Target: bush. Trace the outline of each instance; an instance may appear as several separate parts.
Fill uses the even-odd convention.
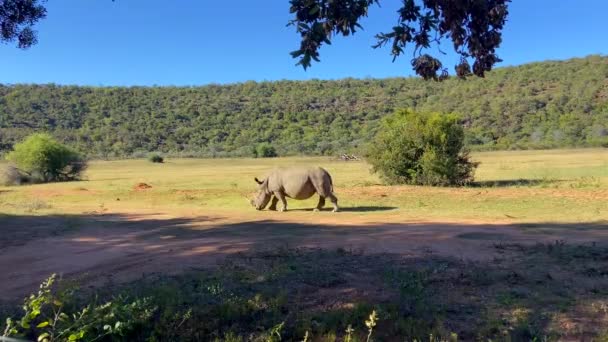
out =
[[[253,154],[255,158],[264,158],[277,157],[278,155],[275,148],[269,143],[264,142],[257,145],[254,150]]]
[[[58,142],[48,134],[42,133],[36,133],[28,137],[23,141],[15,145],[13,150],[7,155],[7,159],[13,163],[21,172],[25,173],[32,182],[66,181],[79,179],[82,173],[86,168],[87,164],[80,154],[68,147]]]
[[[37,294],[33,294],[26,298],[22,307],[24,311],[21,318],[15,319],[8,317],[2,337],[12,337],[25,338],[31,341],[49,342],[60,341],[90,341],[103,340],[107,341],[122,340],[128,340],[125,336],[139,328],[152,317],[157,308],[153,306],[148,298],[144,298],[132,301],[127,298],[119,296],[110,301],[98,304],[94,299],[78,308],[76,307],[74,291],[70,289],[58,289],[55,285],[56,275],[52,275],[40,285],[40,289]]]
[[[153,163],[162,163],[164,162],[164,158],[159,154],[157,153],[153,153],[148,156],[148,161],[152,162]]]
[[[478,164],[470,161],[468,153],[464,146],[464,131],[458,120],[458,116],[452,114],[442,115],[438,113],[416,113],[411,110],[399,110],[384,120],[377,135],[368,149],[367,158],[373,167],[373,172],[379,173],[382,179],[389,184],[408,184],[446,186],[463,185],[472,181],[475,168]]]

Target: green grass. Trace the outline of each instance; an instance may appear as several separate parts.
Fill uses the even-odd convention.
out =
[[[363,162],[348,162],[332,161],[328,158],[214,159],[169,159],[163,164],[152,164],[144,160],[94,161],[87,172],[86,181],[0,188],[0,211],[13,214],[32,213],[76,213],[110,211],[139,211],[204,213],[208,212],[245,215],[268,215],[255,213],[246,200],[257,188],[252,178],[262,175],[277,165],[321,165],[332,174],[340,204],[350,212],[340,214],[346,216],[389,217],[393,220],[412,220],[416,219],[502,221],[533,222],[538,221],[585,222],[608,220],[608,149],[583,149],[578,150],[525,151],[476,153],[472,157],[482,163],[477,171],[476,184],[466,188],[440,188],[405,186],[391,187],[383,186],[376,175],[370,174],[369,165]],[[310,209],[316,205],[316,198],[304,201],[289,200],[289,209]],[[153,188],[143,191],[132,191],[137,182],[149,184]]]
[[[268,334],[275,327],[282,326],[281,335],[283,341],[300,341],[307,332],[313,341],[335,341],[334,336],[343,337],[349,324],[354,329],[353,340],[366,341],[367,330],[364,321],[374,309],[378,313],[379,323],[374,332],[374,340],[382,341],[403,340],[429,341],[431,335],[440,340],[452,340],[454,333],[461,341],[528,341],[593,340],[606,332],[607,298],[607,272],[606,247],[550,243],[537,245],[501,244],[494,246],[498,257],[493,260],[473,262],[441,257],[402,259],[395,255],[369,254],[344,250],[286,249],[265,250],[232,256],[216,269],[190,272],[175,276],[152,275],[132,283],[111,285],[92,294],[90,290],[80,291],[66,303],[66,307],[81,306],[95,298],[97,303],[118,298],[145,299],[153,313],[146,321],[125,332],[119,341],[151,341],[228,340],[232,337],[238,340],[268,341]]]
[[[379,341],[399,336],[407,340],[429,340],[429,335],[447,340],[454,331],[463,340],[525,341],[534,340],[578,340],[605,337],[608,311],[608,266],[603,235],[596,235],[600,243],[574,244],[544,241],[534,245],[507,240],[497,244],[488,243],[488,258],[476,261],[425,253],[397,255],[367,254],[360,250],[351,250],[345,240],[344,247],[330,250],[278,248],[262,243],[246,252],[230,254],[217,268],[192,271],[172,276],[154,274],[129,284],[111,284],[94,294],[104,300],[121,293],[130,298],[150,297],[158,311],[126,340],[144,340],[152,335],[157,340],[246,340],[250,337],[263,340],[274,327],[285,322],[281,333],[285,340],[300,340],[308,330],[314,341],[335,341],[351,323],[358,341],[366,340],[363,320],[375,309],[381,317],[375,335]],[[0,188],[0,213],[11,214],[0,218],[9,227],[0,238],[5,248],[12,248],[30,239],[60,236],[83,228],[100,213],[159,213],[176,217],[223,217],[222,225],[237,223],[238,228],[203,232],[209,236],[247,235],[239,229],[265,219],[289,219],[302,225],[284,225],[273,230],[258,224],[254,232],[270,232],[287,244],[321,231],[313,229],[322,216],[326,224],[371,222],[378,225],[419,220],[494,222],[512,222],[531,244],[538,232],[549,238],[553,232],[603,228],[608,220],[608,149],[474,153],[474,159],[481,162],[476,183],[466,188],[441,188],[382,185],[364,162],[340,162],[322,158],[224,159],[167,159],[164,164],[152,164],[145,160],[93,161],[84,181]],[[277,165],[321,165],[331,172],[343,212],[338,214],[305,212],[316,204],[316,198],[305,201],[289,201],[291,213],[257,212],[243,199],[257,188],[253,180]],[[501,240],[502,232],[464,232],[452,240]],[[94,224],[93,230],[127,225],[131,231],[150,228],[150,224],[137,227],[109,220]],[[203,233],[180,228],[173,230],[166,227],[162,234],[183,234],[183,239]],[[93,293],[86,288],[78,294],[75,305],[92,300]],[[344,231],[337,229],[324,236],[341,239]],[[7,309],[0,306],[0,320],[7,312],[13,315],[16,305]],[[149,190],[133,190],[140,183],[151,185]],[[40,226],[24,227],[17,222],[37,222]]]

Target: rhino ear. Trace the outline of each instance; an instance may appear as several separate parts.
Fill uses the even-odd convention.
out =
[[[261,181],[256,177],[254,179],[256,183],[260,184],[260,185],[264,182]]]

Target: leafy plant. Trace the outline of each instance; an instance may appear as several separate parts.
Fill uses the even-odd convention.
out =
[[[148,161],[152,162],[153,163],[162,163],[164,162],[164,158],[159,154],[157,153],[153,153],[148,156]]]
[[[277,157],[278,155],[275,148],[269,143],[263,142],[265,143],[261,143],[256,146],[253,153],[255,158],[268,158]]]
[[[412,110],[400,110],[385,119],[373,142],[369,147],[367,157],[368,161],[373,165],[373,172],[380,173],[382,179],[390,184],[399,184],[436,185],[443,186],[464,185],[471,182],[477,163],[470,161],[468,153],[464,145],[464,130],[458,121],[458,116],[453,114],[425,113],[417,113]]]
[[[13,150],[7,155],[7,159],[16,165],[20,172],[25,172],[32,181],[46,182],[57,181],[66,181],[78,179],[87,166],[87,163],[79,153],[60,143],[47,133],[37,133],[31,135],[21,142],[15,145]]]
[[[365,324],[368,329],[367,342],[368,342],[372,339],[371,338],[373,331],[377,324],[378,318],[376,311],[375,310],[370,314],[369,318],[365,321]]]
[[[13,336],[26,338],[41,342],[68,341],[95,341],[107,336],[123,336],[137,326],[150,318],[156,309],[150,304],[150,300],[146,298],[129,302],[126,297],[118,297],[113,300],[99,305],[93,301],[79,309],[74,308],[73,290],[56,291],[54,287],[57,278],[54,273],[40,285],[40,289],[37,294],[33,294],[25,299],[23,307],[24,312],[22,318],[15,320],[8,317],[3,335],[4,337]]]

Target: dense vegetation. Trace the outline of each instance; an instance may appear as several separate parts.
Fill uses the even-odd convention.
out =
[[[68,181],[78,179],[86,168],[87,164],[80,154],[72,149],[58,142],[51,135],[44,133],[35,133],[15,145],[13,150],[7,155],[7,159],[13,163],[17,168],[18,172],[24,174],[19,177],[19,184],[24,177],[30,182],[41,182]]]
[[[586,146],[608,146],[608,57],[591,56],[562,62],[542,62],[492,71],[485,79],[449,80],[442,82],[427,82],[417,78],[369,79],[362,80],[250,82],[228,85],[212,85],[197,87],[91,87],[44,85],[0,85],[0,152],[7,152],[15,142],[35,131],[49,131],[56,137],[92,157],[113,157],[144,156],[151,151],[158,151],[168,155],[195,156],[251,156],[257,145],[266,142],[271,143],[279,155],[313,154],[317,155],[356,151],[375,135],[381,118],[399,108],[460,114],[466,129],[466,142],[470,149],[508,149]]]
[[[150,153],[152,154],[148,155],[148,161],[152,162],[153,163],[163,163],[164,161],[164,159],[160,154],[156,153]]]
[[[438,185],[443,186],[464,185],[473,181],[473,174],[477,164],[471,161],[464,146],[464,130],[458,122],[458,116],[454,114],[426,113],[418,113],[406,109],[399,110],[384,120],[379,133],[370,145],[367,157],[368,161],[372,164],[374,172],[378,172],[384,181],[391,184]]]

